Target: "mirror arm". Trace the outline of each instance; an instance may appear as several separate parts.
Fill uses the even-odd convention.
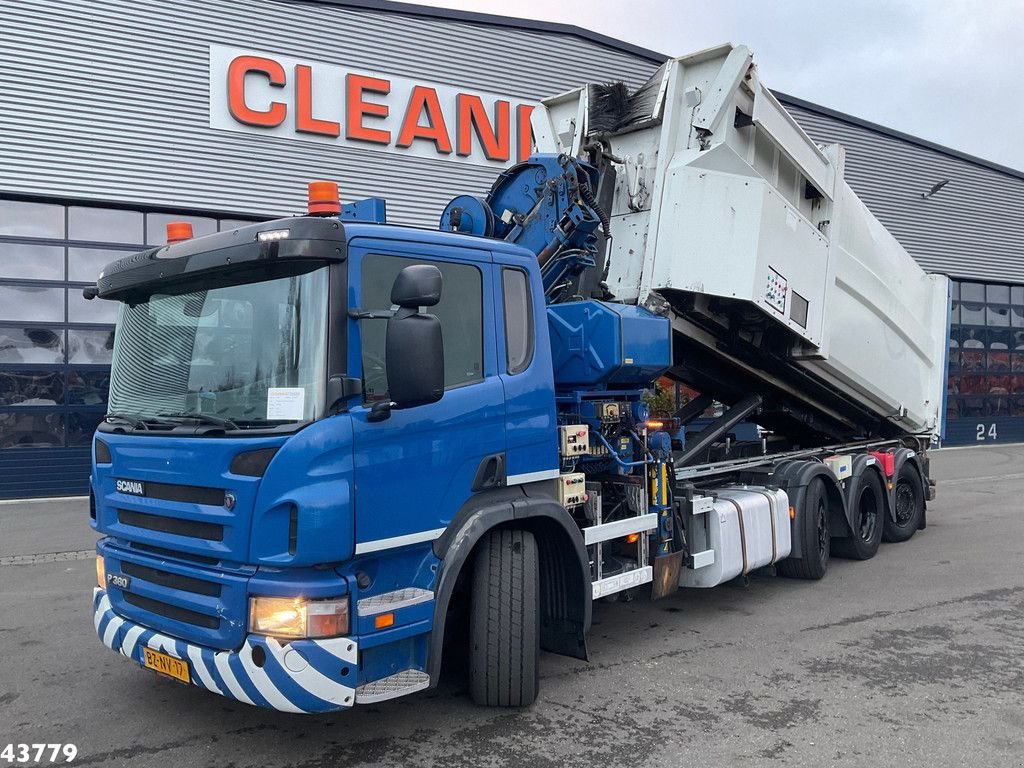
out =
[[[367,422],[378,422],[390,419],[392,408],[398,405],[390,400],[385,400],[376,403],[372,406],[367,417]]]

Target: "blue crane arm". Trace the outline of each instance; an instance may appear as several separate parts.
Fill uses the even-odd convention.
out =
[[[594,198],[600,175],[597,169],[582,160],[555,154],[537,154],[503,172],[496,180],[485,198],[462,194],[448,203],[441,217],[439,229],[494,238],[518,244],[536,254],[541,270],[546,300],[554,304],[566,296],[568,287],[585,271],[595,266],[601,244],[597,230],[602,226],[607,237],[608,219]]]

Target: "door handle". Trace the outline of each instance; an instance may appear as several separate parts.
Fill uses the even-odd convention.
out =
[[[506,484],[505,457],[504,452],[487,456],[482,459],[475,474],[471,490],[475,492],[504,486]]]

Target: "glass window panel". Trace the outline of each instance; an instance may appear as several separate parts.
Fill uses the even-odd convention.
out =
[[[74,287],[68,289],[68,321],[72,323],[115,324],[120,306],[120,302],[100,299],[86,300],[83,296],[80,288]]]
[[[0,327],[0,363],[64,363],[64,331],[59,329],[43,328],[18,328]]]
[[[531,361],[533,353],[532,309],[527,275],[524,271],[515,269],[503,269],[502,274],[505,328],[507,355],[507,369],[510,374],[516,374],[526,369]]]
[[[960,285],[959,281],[951,280],[950,283],[951,298],[955,300],[960,299]]]
[[[114,330],[80,330],[70,329],[68,333],[68,362],[74,364],[99,364],[110,365],[113,347]]]
[[[371,254],[364,258],[362,266],[362,296],[360,306],[367,309],[387,309],[390,305],[391,286],[401,269],[412,264],[423,263],[433,264],[441,271],[444,285],[439,303],[428,310],[441,322],[444,344],[445,388],[449,389],[483,379],[482,306],[482,276],[479,269],[471,265]],[[385,338],[387,322],[380,320],[363,320],[360,324],[363,359],[364,395],[367,401],[386,397]]]
[[[1013,286],[1011,289],[1011,302],[1016,305],[1024,305],[1024,286]]]
[[[259,220],[224,219],[219,221],[220,231],[224,231],[246,226],[257,222]]]
[[[177,214],[151,213],[146,216],[146,230],[147,242],[151,245],[166,245],[166,225],[171,222],[187,222],[193,225],[193,236],[198,237],[217,232],[217,221],[212,218],[200,217]]]
[[[65,427],[62,414],[58,412],[36,411],[23,411],[0,412],[0,449],[48,447],[63,447]]]
[[[985,307],[984,303],[969,302],[961,299],[960,306],[960,315],[959,320],[962,325],[984,325],[986,318]]]
[[[87,446],[91,444],[92,437],[103,416],[102,412],[95,411],[71,412],[67,417],[67,437],[68,445],[72,447]]]
[[[64,304],[64,288],[18,285],[0,286],[0,320],[28,322],[65,322]]]
[[[960,324],[960,306],[958,300],[952,300],[951,305],[950,321],[951,325],[956,325]]]
[[[109,389],[110,375],[109,371],[84,371],[73,369],[68,372],[67,383],[67,402],[72,405],[105,406],[109,395]]]
[[[986,325],[997,327],[1008,327],[1010,324],[1010,312],[1008,306],[988,306],[986,310]]]
[[[990,303],[1009,303],[1010,297],[1010,291],[1009,286],[1001,285],[987,285],[987,301]]]
[[[63,239],[65,235],[64,207],[60,205],[31,202],[0,200],[0,235],[59,239]]]
[[[1010,313],[1011,326],[1019,328],[1024,328],[1024,307],[1012,307]]]
[[[65,280],[64,246],[38,245],[7,242],[0,242],[0,277],[26,279],[49,280]]]
[[[70,247],[68,251],[68,280],[72,281],[94,283],[105,266],[119,259],[132,254],[134,250],[98,249]]]
[[[0,406],[29,406],[62,405],[64,396],[64,382],[62,374],[54,371],[22,370],[0,370]]]
[[[960,299],[964,302],[976,302],[980,303],[985,301],[985,288],[984,284],[972,283],[965,282],[960,284]]]
[[[135,244],[143,244],[143,213],[124,210],[73,206],[68,209],[68,239],[75,240]]]

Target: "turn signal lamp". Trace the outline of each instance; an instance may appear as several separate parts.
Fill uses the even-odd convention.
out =
[[[193,228],[191,223],[185,222],[169,222],[166,226],[166,239],[168,245],[188,240],[193,238]]]
[[[106,586],[105,561],[103,556],[97,554],[95,562],[97,583],[100,588],[105,590]]]
[[[249,629],[252,633],[277,637],[302,638],[321,638],[338,636],[347,633],[349,625],[348,598],[315,601],[288,597],[250,597]]]
[[[626,544],[635,544],[639,539],[639,534],[637,533],[627,534],[626,539]]]
[[[340,214],[341,209],[338,186],[335,182],[322,180],[309,182],[308,187],[308,211],[309,215],[331,216]]]
[[[376,616],[374,622],[375,629],[380,629],[390,627],[394,625],[394,613],[384,613]]]

